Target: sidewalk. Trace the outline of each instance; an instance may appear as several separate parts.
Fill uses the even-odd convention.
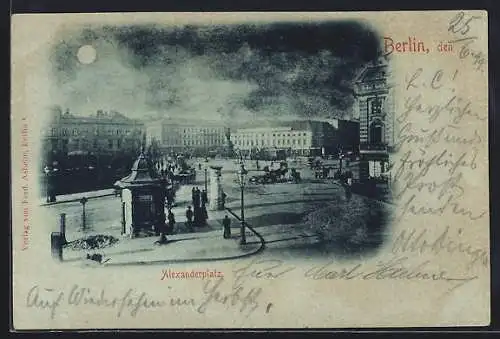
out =
[[[101,266],[96,262],[86,259],[86,254],[101,253],[106,266],[141,265],[148,265],[191,262],[202,262],[228,260],[247,257],[260,252],[263,245],[252,232],[247,231],[247,244],[242,246],[239,243],[239,233],[235,227],[231,239],[224,239],[222,230],[215,230],[202,233],[189,233],[172,235],[168,236],[168,243],[163,245],[154,244],[158,237],[130,238],[126,236],[122,236],[119,241],[111,247],[94,250],[80,250],[64,249],[63,256],[63,263],[87,266]]]
[[[252,225],[247,225],[246,236],[247,243],[243,246],[239,244],[240,238],[240,224],[233,218],[231,239],[224,239],[222,229],[201,232],[178,234],[168,236],[168,243],[164,245],[153,244],[159,237],[130,238],[126,236],[119,237],[119,241],[111,247],[93,250],[80,250],[64,249],[63,264],[94,267],[113,266],[162,265],[168,264],[202,262],[209,262],[239,259],[256,255],[266,250],[273,252],[277,251],[285,255],[291,249],[309,248],[318,244],[319,240],[316,233],[299,225],[287,224],[278,224],[262,228],[258,227],[258,233],[254,231]],[[86,259],[87,254],[91,255],[95,253],[101,254],[105,263],[102,265],[94,261]]]
[[[40,199],[40,206],[45,206],[63,203],[72,202],[78,201],[84,197],[89,199],[115,195],[115,191],[111,188],[112,189],[107,189],[85,192],[77,193],[61,195],[56,195],[56,202],[48,202],[44,199]]]

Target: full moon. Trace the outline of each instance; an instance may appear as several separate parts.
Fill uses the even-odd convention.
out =
[[[94,62],[96,58],[97,54],[95,49],[93,46],[89,45],[84,45],[79,48],[77,53],[77,57],[80,63],[85,64],[90,64]]]

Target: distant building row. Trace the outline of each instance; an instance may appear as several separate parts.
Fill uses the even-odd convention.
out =
[[[183,119],[167,118],[146,123],[145,129],[149,144],[154,140],[157,141],[161,150],[166,153],[175,153],[184,152],[196,155],[205,155],[211,151],[219,151],[227,144],[230,133],[229,129],[220,123],[209,121],[199,121]]]
[[[357,150],[360,139],[358,122],[339,120],[319,121],[311,120],[279,121],[269,121],[241,126],[224,127],[221,123],[168,118],[146,123],[128,118],[117,112],[98,111],[94,116],[83,117],[55,109],[53,113],[53,118],[43,133],[43,149],[48,152],[60,152],[64,154],[79,153],[111,154],[140,148],[143,133],[146,133],[148,145],[155,139],[163,153],[184,152],[196,155],[206,155],[212,152],[216,153],[228,148],[230,144],[237,153],[247,155],[264,150],[284,150],[290,154],[303,156],[327,154],[336,154],[340,147],[345,150]]]
[[[146,124],[146,133],[150,141],[156,140],[163,152],[187,152],[195,155],[227,150],[231,144],[235,152],[246,156],[264,150],[284,150],[294,155],[302,155],[306,156],[323,152],[330,154],[337,152],[339,145],[349,149],[356,148],[359,143],[358,123],[349,121],[335,120],[330,122],[309,120],[297,121],[261,121],[255,124],[247,123],[243,126],[224,126],[220,123],[205,121],[193,121],[178,119],[165,119]]]
[[[284,150],[291,155],[305,156],[327,154],[337,154],[340,148],[347,150],[352,150],[357,148],[359,141],[358,123],[350,121],[340,120],[321,121],[311,120],[301,120],[297,121],[267,122],[259,124],[267,127],[256,127],[250,126],[242,128],[238,128],[231,134],[231,138],[237,150],[245,154],[266,149]]]
[[[64,112],[57,107],[52,109],[52,114],[50,122],[42,132],[42,150],[47,153],[61,153],[65,154],[78,153],[92,153],[111,154],[128,150],[133,150],[140,147],[143,124],[139,121],[128,118],[117,112],[109,112],[99,111],[93,116],[80,116],[72,114],[68,109]]]

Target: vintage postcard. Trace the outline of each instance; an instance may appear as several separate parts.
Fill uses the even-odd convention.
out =
[[[15,15],[12,19],[12,201],[13,325],[15,329],[205,329],[421,327],[480,326],[490,323],[489,194],[488,161],[488,17],[486,11],[419,11],[411,12],[334,12],[61,14]]]

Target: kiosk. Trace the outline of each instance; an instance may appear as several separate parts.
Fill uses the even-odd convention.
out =
[[[131,237],[157,235],[159,235],[160,231],[165,225],[165,200],[166,196],[163,180],[156,175],[152,164],[142,151],[138,158],[134,163],[131,169],[131,174],[116,182],[115,186],[121,190],[122,212],[122,221],[125,234]]]

